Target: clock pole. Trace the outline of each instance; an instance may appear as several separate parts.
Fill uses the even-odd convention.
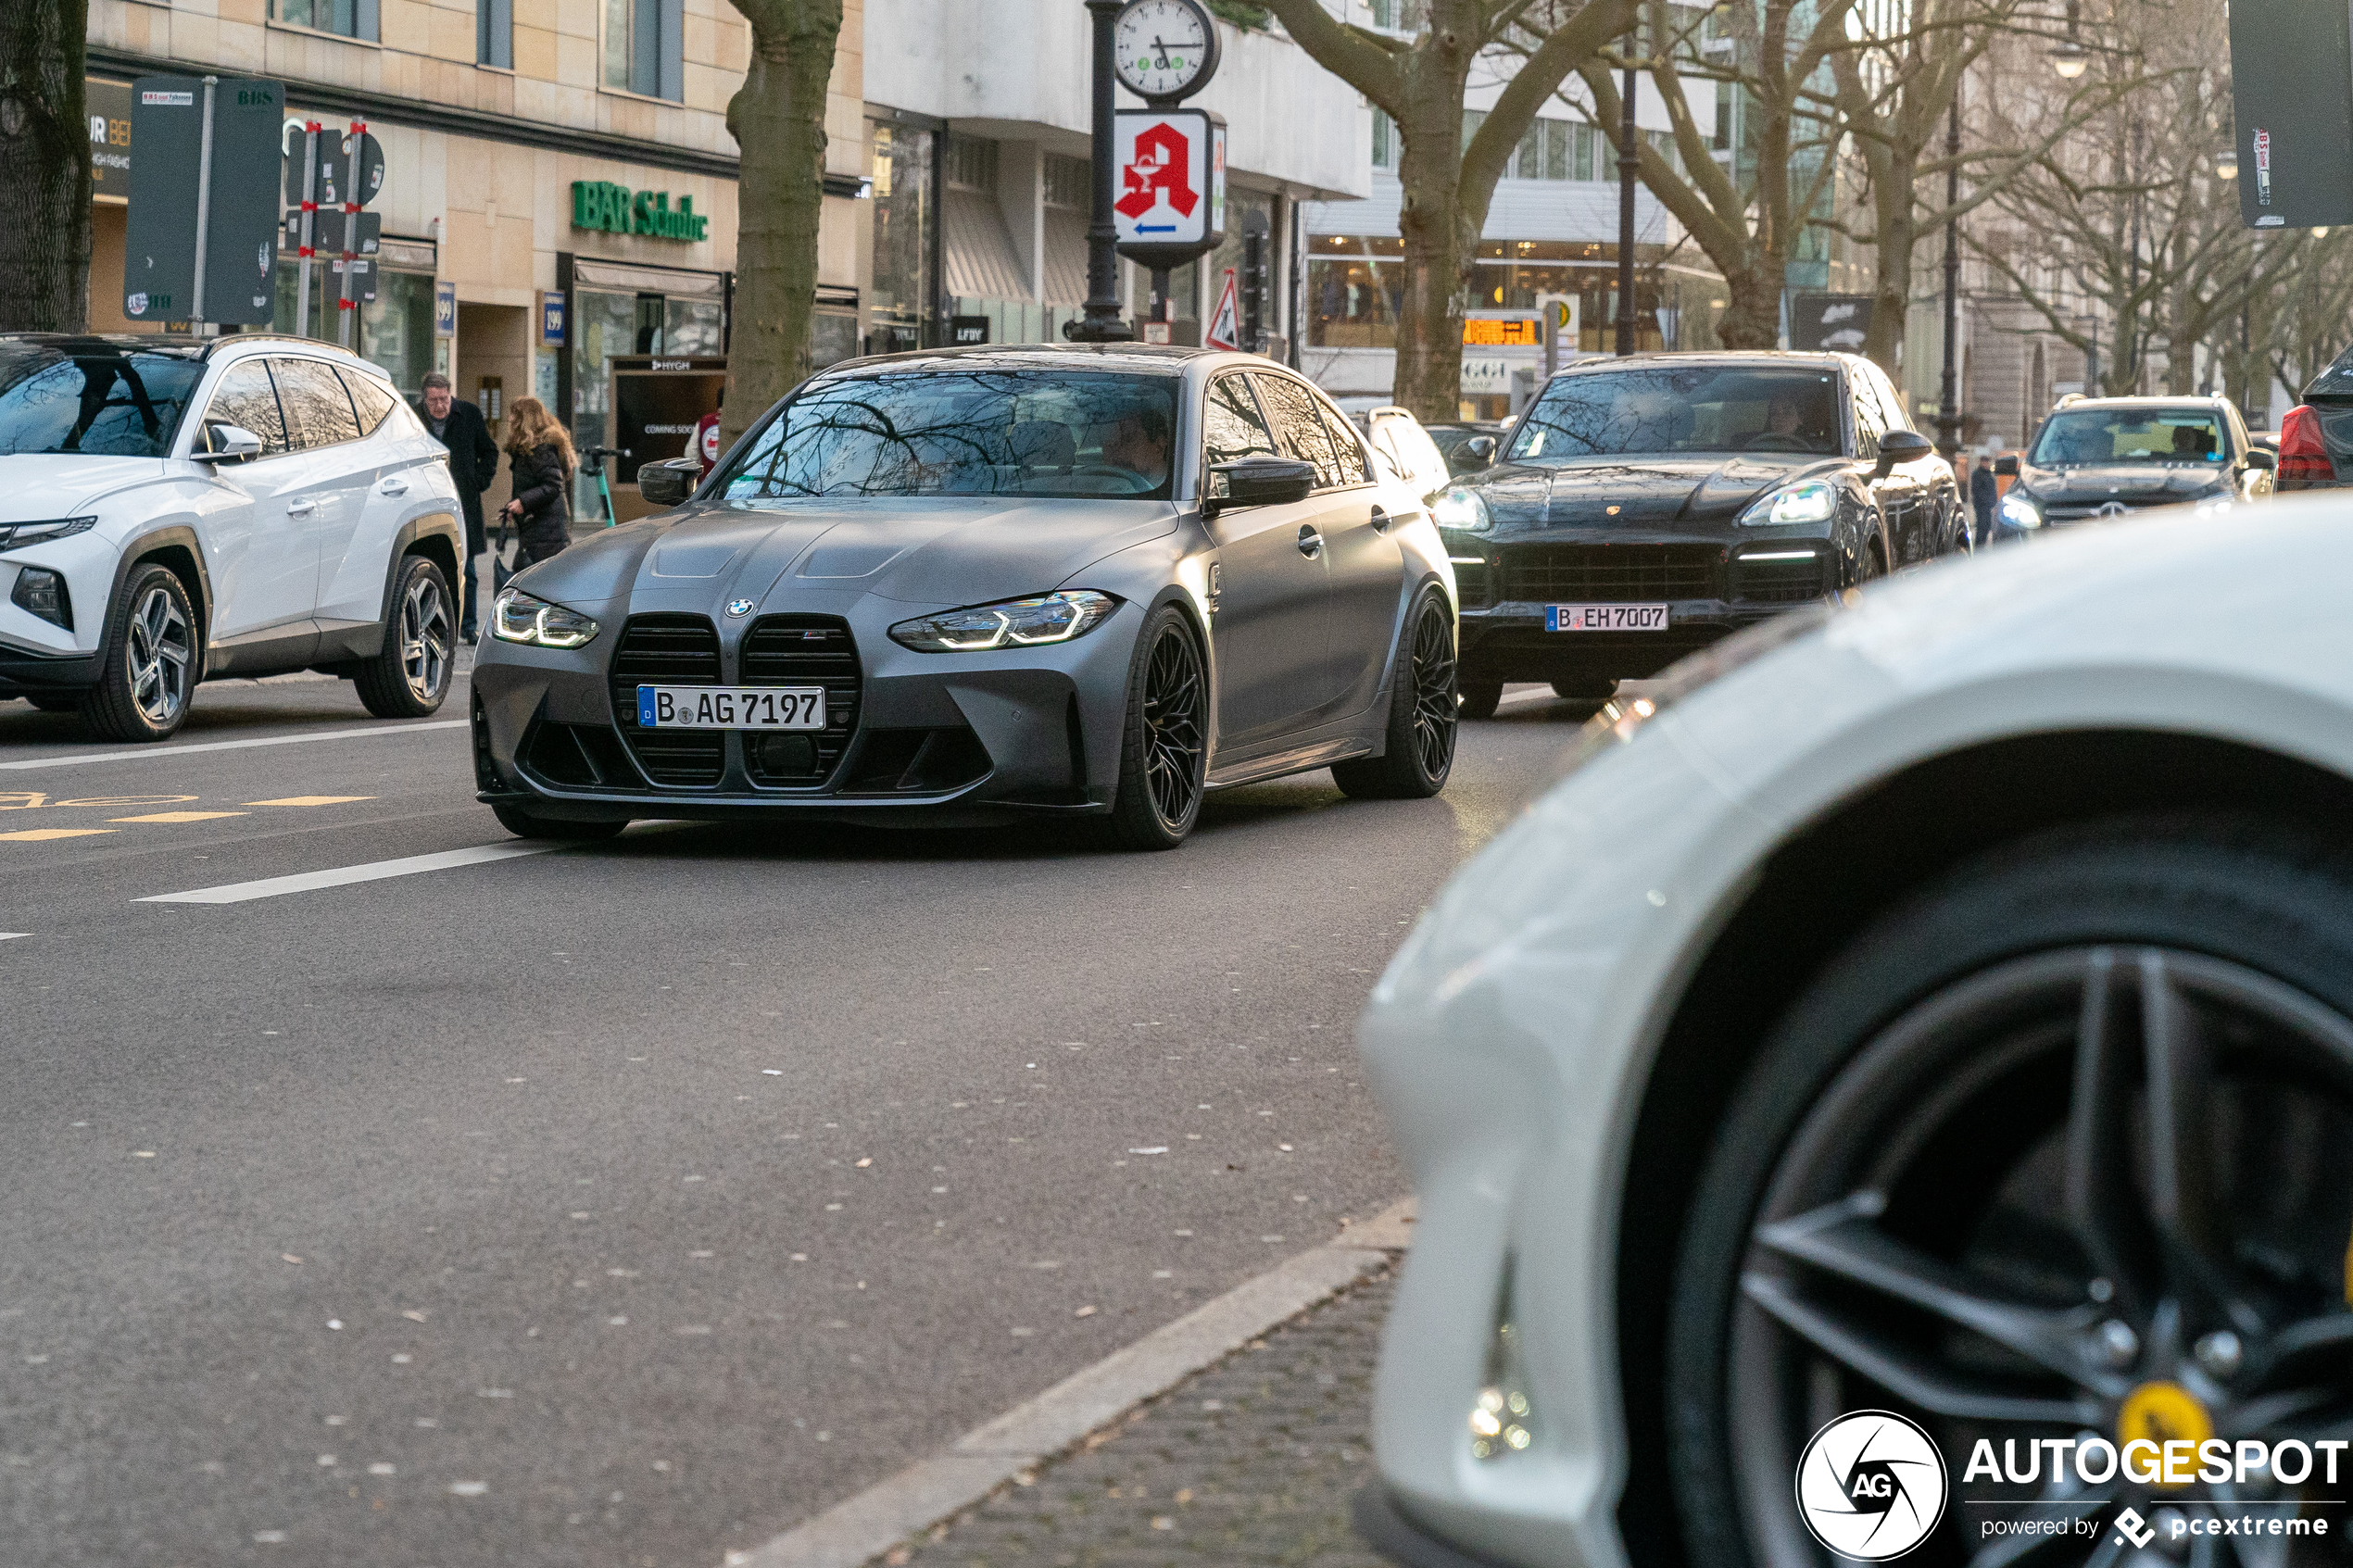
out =
[[[1091,216],[1088,228],[1088,297],[1083,320],[1064,325],[1065,336],[1079,342],[1125,342],[1134,338],[1132,326],[1121,319],[1115,249],[1114,97],[1115,60],[1114,23],[1124,0],[1085,0],[1093,26],[1092,99]]]

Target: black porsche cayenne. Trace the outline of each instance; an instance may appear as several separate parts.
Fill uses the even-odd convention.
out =
[[[1490,715],[1506,681],[1547,681],[1562,696],[1602,700],[1619,680],[1642,678],[1736,629],[1903,566],[1970,546],[1969,516],[1950,467],[1909,424],[1898,389],[1869,360],[1843,354],[1712,352],[1638,356],[1578,363],[1551,379],[1529,408],[1493,467],[1458,481],[1434,508],[1461,590],[1459,676],[1464,717]]]

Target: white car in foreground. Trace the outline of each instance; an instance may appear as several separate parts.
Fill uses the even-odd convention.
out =
[[[0,698],[23,696],[45,709],[77,709],[98,734],[123,741],[162,740],[180,727],[195,683],[217,675],[258,676],[312,668],[352,678],[372,714],[417,718],[438,709],[451,677],[457,614],[451,589],[464,558],[459,498],[442,449],[377,368],[324,344],[253,333],[206,339],[0,335]]]
[[[1614,705],[1582,733],[1555,784],[1456,877],[1390,967],[1362,1021],[1361,1047],[1420,1197],[1417,1234],[1387,1330],[1377,1399],[1378,1484],[1358,1499],[1364,1533],[1403,1563],[1768,1568],[1850,1560],[1998,1565],[2344,1563],[2353,1486],[2353,506],[2322,497],[2096,528],[1878,584],[1843,608],[1778,621],[1686,661],[1654,697]]]

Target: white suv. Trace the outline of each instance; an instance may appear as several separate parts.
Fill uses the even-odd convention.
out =
[[[23,696],[44,709],[77,709],[98,734],[122,741],[163,740],[178,729],[198,680],[314,669],[353,679],[369,711],[380,717],[421,717],[437,710],[447,690],[457,637],[452,583],[464,558],[459,497],[443,450],[378,369],[351,355],[309,340],[246,334],[209,339],[0,334],[0,697]]]

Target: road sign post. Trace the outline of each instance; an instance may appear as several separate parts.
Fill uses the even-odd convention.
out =
[[[355,295],[358,275],[357,260],[358,220],[364,194],[360,177],[363,153],[368,138],[365,121],[353,120],[347,140],[347,173],[343,191],[344,226],[341,282],[338,305],[338,343],[346,349],[353,347],[354,334],[353,314],[358,307]]]
[[[304,122],[304,161],[298,216],[296,335],[308,337],[310,329],[318,169],[321,124],[316,119]]]
[[[279,82],[214,76],[140,78],[132,88],[132,137],[142,151],[132,166],[125,242],[123,311],[133,321],[188,320],[214,324],[258,324],[270,321],[275,307],[274,275],[283,93]]]

